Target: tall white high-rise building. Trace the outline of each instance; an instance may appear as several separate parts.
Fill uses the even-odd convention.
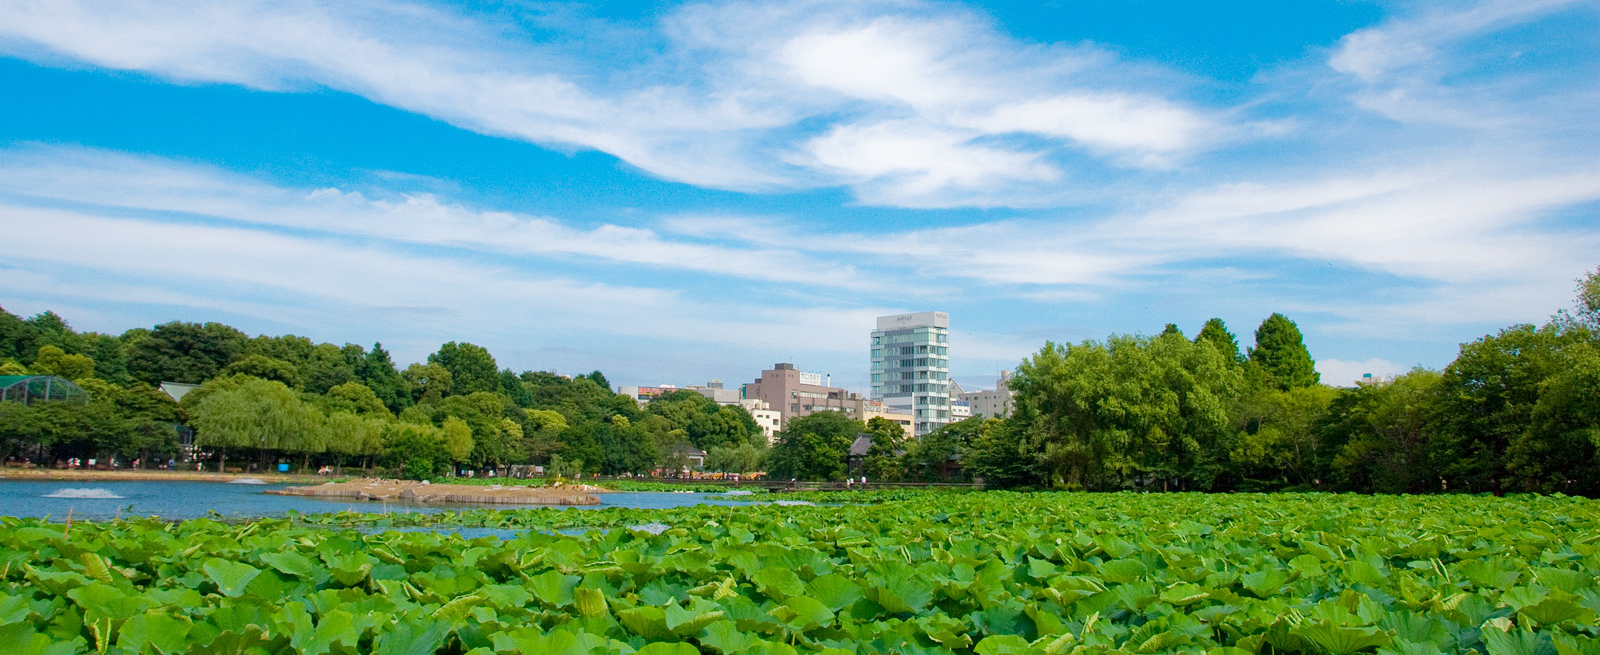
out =
[[[944,312],[921,312],[877,318],[877,328],[871,333],[871,390],[872,398],[913,417],[913,435],[919,437],[950,422],[949,368],[948,349],[949,315]]]

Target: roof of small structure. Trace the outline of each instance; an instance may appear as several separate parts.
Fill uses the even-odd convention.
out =
[[[10,375],[0,377],[0,401],[20,402],[27,404],[38,401],[60,401],[87,402],[89,395],[84,389],[63,377],[45,375]]]
[[[865,434],[859,434],[853,442],[849,450],[849,456],[854,457],[865,457],[868,453],[872,445],[872,440],[871,435]]]
[[[159,389],[164,392],[176,402],[181,400],[188,393],[200,387],[198,384],[194,384],[171,382],[161,382]]]
[[[704,458],[708,453],[686,442],[680,442],[669,449],[669,453],[691,458],[696,457]]]

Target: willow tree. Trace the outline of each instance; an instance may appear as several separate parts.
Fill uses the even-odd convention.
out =
[[[363,458],[363,469],[370,469],[372,458],[382,453],[388,421],[372,416],[365,416],[346,411],[336,411],[328,415],[326,423],[329,439],[329,450],[344,456],[354,456]]]
[[[1215,346],[1190,342],[1177,333],[1153,337],[1115,335],[1103,343],[1091,341],[1069,346],[1051,343],[1021,364],[1009,384],[1017,407],[1010,421],[1013,439],[990,439],[982,447],[1002,447],[1008,452],[980,455],[982,463],[1016,455],[1033,460],[1032,470],[1040,477],[1032,483],[1088,489],[1151,484],[1201,490],[1213,488],[1225,471],[1233,434],[1227,411],[1228,400],[1244,387],[1242,372]]]
[[[219,471],[225,471],[227,449],[250,449],[258,451],[282,451],[302,454],[308,459],[311,454],[326,451],[328,435],[321,412],[305,402],[282,382],[239,376],[229,387],[208,394],[193,409],[192,423],[196,430],[196,445],[217,449]]]
[[[472,451],[474,444],[472,430],[467,422],[454,416],[449,416],[444,419],[441,427],[443,432],[444,447],[453,462],[459,462],[465,460]]]

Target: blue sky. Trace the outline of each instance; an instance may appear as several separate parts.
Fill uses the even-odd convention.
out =
[[[173,320],[221,320],[252,333],[295,333],[334,343],[382,341],[404,366],[452,339],[482,344],[513,370],[604,371],[618,384],[745,382],[778,360],[831,374],[836,384],[866,390],[868,333],[876,315],[933,309],[952,313],[952,373],[967,387],[984,387],[1044,343],[1159,331],[1171,321],[1192,335],[1208,317],[1222,317],[1247,345],[1257,324],[1275,310],[1297,320],[1327,382],[1448,364],[1460,344],[1513,323],[1542,321],[1572,300],[1574,280],[1600,263],[1600,3],[1592,1],[1334,2],[760,3],[26,2],[0,2],[0,306],[19,315],[55,309],[81,329],[113,332]]]

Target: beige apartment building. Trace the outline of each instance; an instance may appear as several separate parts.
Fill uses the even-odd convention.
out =
[[[860,395],[841,388],[827,386],[823,374],[798,370],[792,363],[776,363],[773,368],[762,372],[760,378],[743,386],[742,394],[745,399],[757,399],[765,402],[770,409],[780,413],[782,422],[818,411],[842,411],[855,420],[863,420],[866,400]]]

